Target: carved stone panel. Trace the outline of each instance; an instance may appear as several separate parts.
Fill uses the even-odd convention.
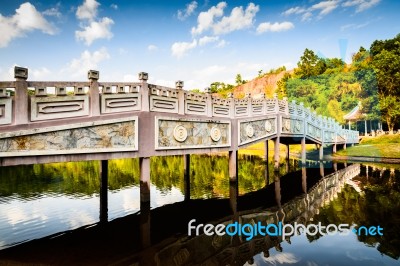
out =
[[[102,94],[101,97],[101,113],[110,113],[121,112],[136,111],[140,111],[141,109],[141,101],[140,94],[138,93],[126,93],[122,94]]]
[[[239,145],[247,144],[248,143],[276,134],[277,130],[277,122],[276,117],[270,118],[254,120],[249,120],[239,121]]]
[[[10,98],[0,98],[0,125],[10,124],[12,121],[12,99]]]
[[[22,156],[35,155],[58,154],[90,153],[99,152],[126,151],[138,151],[138,130],[137,117],[129,117],[131,118],[116,119],[105,121],[90,122],[51,127],[33,130],[27,130],[16,132],[0,133],[0,156]]]
[[[230,147],[231,143],[231,125],[230,121],[191,120],[187,119],[180,119],[164,117],[156,117],[155,128],[156,135],[155,138],[155,144],[156,150],[178,149],[205,148]]]
[[[85,95],[81,96],[74,96],[52,97],[31,97],[31,121],[35,121],[51,119],[69,118],[70,117],[85,116],[89,115],[89,95]]]
[[[289,118],[282,117],[282,133],[297,134],[303,134],[304,130],[304,125],[303,121],[299,119]]]

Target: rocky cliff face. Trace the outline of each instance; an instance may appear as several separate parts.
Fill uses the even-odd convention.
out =
[[[252,96],[257,95],[263,92],[266,94],[266,97],[272,97],[274,92],[277,88],[277,82],[283,77],[285,73],[290,73],[293,71],[283,71],[277,74],[266,74],[265,76],[258,78],[258,77],[246,83],[239,86],[235,87],[234,92],[234,97],[243,97],[246,93],[250,92]]]

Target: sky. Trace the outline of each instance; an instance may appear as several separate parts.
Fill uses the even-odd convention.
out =
[[[18,1],[0,0],[0,81],[14,80],[13,71],[15,65],[29,68],[29,81],[87,81],[87,71],[91,69],[100,71],[100,81],[115,81],[134,82],[138,80],[138,73],[143,71],[149,73],[149,83],[173,87],[176,80],[183,80],[185,89],[204,89],[216,81],[234,84],[236,75],[240,73],[243,79],[251,79],[257,76],[259,71],[266,72],[284,65],[288,70],[294,68],[306,48],[311,49],[321,57],[337,57],[351,63],[351,56],[362,46],[368,49],[373,41],[393,38],[400,33],[400,0],[326,0],[280,1],[276,0],[228,1],[196,0],[192,1],[162,0],[76,0],[68,1],[46,0]]]

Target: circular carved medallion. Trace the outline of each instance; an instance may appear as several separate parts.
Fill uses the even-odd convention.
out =
[[[215,126],[215,127],[212,128],[210,132],[211,139],[215,142],[219,141],[221,137],[221,133],[220,129]]]
[[[187,130],[184,126],[180,125],[178,125],[174,128],[174,132],[173,135],[175,139],[179,142],[182,142],[186,140],[187,138]]]
[[[247,124],[246,131],[246,135],[250,138],[254,136],[254,131],[253,127],[249,124],[248,126]]]
[[[268,119],[265,123],[265,129],[268,133],[269,132],[272,130],[272,125],[270,121]]]

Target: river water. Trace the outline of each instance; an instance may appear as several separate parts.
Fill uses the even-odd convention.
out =
[[[109,263],[151,265],[239,265],[400,265],[400,166],[377,164],[341,164],[312,162],[303,168],[297,160],[282,161],[279,173],[274,173],[272,165],[267,165],[262,159],[252,156],[242,156],[239,161],[239,175],[237,183],[230,183],[228,176],[228,159],[224,156],[191,155],[190,199],[184,196],[185,187],[182,156],[151,158],[151,202],[147,213],[140,204],[139,167],[137,159],[113,160],[109,162],[108,201],[108,219],[107,228],[99,225],[100,193],[99,161],[59,163],[0,168],[0,262],[15,262],[56,264],[60,262],[104,264]],[[358,235],[352,232],[347,235],[307,235],[303,232],[289,237],[260,237],[247,241],[244,237],[218,238],[203,235],[187,238],[187,223],[195,217],[198,223],[228,223],[236,220],[253,224],[258,221],[289,224],[296,222],[307,224],[347,224],[352,228],[379,226],[383,229],[383,235]],[[108,246],[103,253],[97,238],[91,239],[85,235],[101,234],[107,231],[107,243],[115,240],[115,245]],[[84,254],[69,248],[71,239],[79,239],[88,251]],[[64,253],[69,250],[75,255],[64,258],[58,253],[61,248]],[[166,228],[165,218],[171,220],[174,226]],[[41,251],[44,247],[55,251],[46,253]],[[87,243],[81,241],[83,234]],[[38,250],[32,251],[32,246],[36,246]]]

